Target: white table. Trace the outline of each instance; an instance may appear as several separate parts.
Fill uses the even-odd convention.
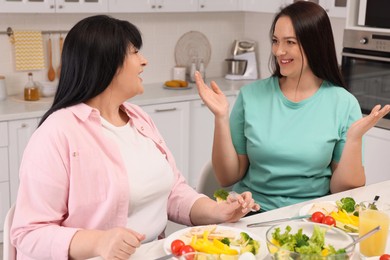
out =
[[[269,227],[246,228],[247,224],[255,222],[277,219],[277,218],[290,217],[298,215],[300,208],[304,205],[311,202],[335,200],[348,196],[353,197],[358,202],[366,200],[372,200],[377,195],[379,195],[381,201],[386,201],[390,203],[390,180],[347,191],[326,196],[313,200],[281,208],[241,219],[239,222],[222,224],[225,226],[230,226],[242,229],[247,230],[258,235],[265,240],[265,236],[266,232]],[[163,244],[165,240],[161,240],[143,244],[131,258],[132,259],[155,259],[164,255]],[[359,259],[358,249],[358,245],[356,248],[356,252],[351,259]],[[387,243],[387,248],[386,252],[390,254],[390,238]],[[266,247],[266,243],[260,246]]]

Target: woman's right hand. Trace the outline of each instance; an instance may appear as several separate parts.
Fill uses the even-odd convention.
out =
[[[141,241],[145,240],[145,235],[136,232],[130,229],[117,227],[109,230],[104,231],[98,242],[97,249],[100,256],[107,260],[114,259],[120,259],[127,260],[131,255],[135,253],[136,249],[141,245]]]
[[[204,81],[200,73],[197,70],[195,74],[195,79],[198,91],[201,98],[206,105],[216,117],[222,116],[229,116],[229,103],[226,97],[215,82],[211,80],[210,86],[212,87],[207,86]]]

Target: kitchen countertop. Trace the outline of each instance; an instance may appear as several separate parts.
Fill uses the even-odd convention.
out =
[[[3,121],[23,119],[40,117],[50,108],[53,98],[42,98],[37,101],[24,101],[21,95],[14,96],[10,96],[5,100],[0,102],[0,122]],[[148,105],[166,103],[195,100],[200,98],[196,87],[194,83],[188,85],[192,88],[182,90],[168,89],[163,88],[163,83],[153,83],[149,84],[144,84],[144,93],[129,100],[131,102],[138,105]],[[247,80],[233,81],[222,78],[213,78],[205,80],[208,84],[212,80],[216,81],[223,92],[227,95],[236,95],[241,87],[253,81],[251,80]]]

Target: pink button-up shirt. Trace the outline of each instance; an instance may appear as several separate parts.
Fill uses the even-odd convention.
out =
[[[97,229],[104,230],[120,226],[126,226],[129,202],[129,193],[128,176],[118,147],[103,134],[99,111],[83,103],[54,112],[34,133],[25,149],[20,169],[20,183],[14,218],[11,231],[11,240],[18,250],[17,259],[68,259],[68,252],[71,239],[78,229]],[[177,168],[173,157],[156,127],[149,116],[138,106],[126,103],[123,106],[132,123],[141,134],[152,139],[160,151],[165,154],[174,174],[175,181],[168,200],[168,219],[191,226],[189,215],[193,203],[202,196],[191,188]]]

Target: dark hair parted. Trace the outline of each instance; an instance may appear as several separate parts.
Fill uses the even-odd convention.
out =
[[[300,44],[307,59],[308,65],[316,76],[337,86],[346,87],[340,70],[338,66],[331,24],[328,16],[325,10],[317,4],[310,2],[302,1],[298,1],[282,9],[274,18],[270,31],[270,37],[273,37],[276,23],[280,17],[286,16],[290,18],[295,32],[298,44]],[[280,72],[280,68],[278,64],[275,56],[272,56],[270,61],[273,72],[273,76],[283,77]]]
[[[116,19],[106,15],[96,15],[84,19],[80,21],[70,30],[65,39],[61,59],[61,73],[58,86],[52,106],[44,115],[39,124],[40,126],[50,114],[60,109],[84,102],[102,93],[110,84],[118,69],[122,67],[131,46],[139,50],[142,45],[142,38],[139,30],[134,25],[127,21]]]

